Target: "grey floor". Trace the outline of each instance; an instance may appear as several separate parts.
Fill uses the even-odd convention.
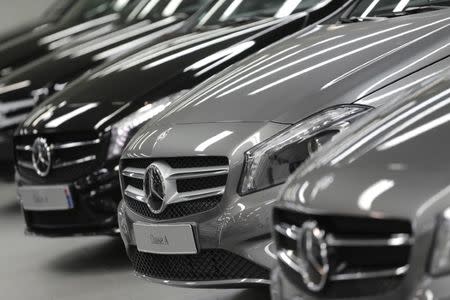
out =
[[[255,299],[260,300],[269,299],[267,289],[245,290],[198,290],[167,287],[148,283],[133,276],[126,257],[119,239],[104,237],[50,239],[31,237],[24,237],[23,232],[24,226],[19,206],[15,200],[15,190],[12,184],[0,181],[0,299],[17,300],[43,300],[106,299],[111,300],[118,299],[122,300],[155,299],[209,300],[214,299],[239,300]]]

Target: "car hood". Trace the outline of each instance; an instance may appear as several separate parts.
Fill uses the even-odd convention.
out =
[[[165,122],[179,123],[272,121],[282,123],[294,123],[312,114],[333,104],[350,103],[363,98],[371,93],[435,62],[449,54],[448,45],[450,33],[450,14],[448,10],[378,21],[336,25],[319,25],[311,27],[287,38],[234,65],[203,84],[189,94],[188,99],[164,116]]]
[[[196,32],[167,41],[140,51],[130,57],[112,62],[86,74],[60,93],[49,99],[33,112],[22,127],[23,131],[29,129],[46,131],[52,128],[47,125],[60,117],[68,114],[73,116],[58,127],[58,130],[100,130],[109,125],[118,118],[135,111],[144,104],[152,102],[195,85],[195,78],[185,81],[182,75],[187,68],[201,59],[254,34],[279,22],[279,20],[265,20],[254,23],[235,27],[228,27],[206,32]],[[88,106],[89,110],[81,109],[82,113],[75,116],[69,112],[75,108]],[[96,126],[99,120],[109,119],[100,126]],[[51,118],[48,112],[51,107]],[[43,118],[42,114],[48,116]]]
[[[325,148],[294,174],[284,191],[284,204],[294,201],[298,208],[321,214],[374,217],[410,220],[416,228],[431,228],[423,225],[435,222],[437,216],[450,206],[450,188],[448,178],[450,168],[447,163],[450,144],[442,141],[442,137],[446,135],[450,129],[448,118],[450,107],[449,103],[450,79],[433,84],[419,95],[399,103],[388,105],[367,115],[351,129]]]

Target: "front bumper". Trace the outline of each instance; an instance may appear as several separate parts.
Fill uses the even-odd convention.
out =
[[[118,235],[117,214],[117,206],[120,200],[120,187],[118,179],[117,171],[110,169],[106,172],[104,169],[101,176],[95,172],[88,177],[91,178],[94,176],[98,179],[94,183],[85,181],[87,177],[70,184],[74,204],[74,208],[66,210],[56,211],[34,211],[24,210],[24,215],[26,223],[26,227],[25,234],[50,237],[60,237],[82,235]],[[18,181],[18,186],[34,185],[33,183],[19,176]]]
[[[137,214],[122,200],[118,210],[120,232],[130,259],[138,276],[154,282],[177,286],[211,288],[219,287],[224,288],[244,287],[269,284],[269,271],[275,262],[270,233],[271,223],[271,209],[277,195],[278,188],[259,192],[235,201],[226,201],[222,200],[219,206],[209,211],[195,215],[164,221],[154,221]],[[163,224],[186,223],[195,224],[194,234],[199,250],[199,254],[189,255],[161,255],[142,253],[137,250],[136,239],[132,225],[136,222],[150,224],[154,223]],[[171,263],[176,263],[181,269],[193,266],[200,272],[193,272],[189,269],[178,272],[170,272]],[[154,267],[149,269],[142,264],[150,264]],[[207,267],[215,264],[219,265],[210,268]],[[234,205],[224,205],[230,202]]]

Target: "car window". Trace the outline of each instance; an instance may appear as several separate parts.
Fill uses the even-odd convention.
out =
[[[127,20],[137,19],[139,20],[143,19],[158,20],[162,17],[168,17],[174,15],[181,15],[186,17],[191,15],[197,11],[200,7],[210,0],[151,0],[142,5],[139,7],[128,16]]]
[[[218,0],[210,9],[201,16],[199,24],[200,26],[217,25],[225,23],[230,23],[266,17],[284,17],[296,12],[304,10],[313,6],[319,2],[319,0],[249,0]]]
[[[436,0],[379,0],[361,0],[356,6],[350,14],[349,17],[361,18],[370,17],[395,16],[396,13],[400,15],[404,13],[413,8],[417,8],[421,7],[425,8],[429,6],[432,9],[434,5],[436,9],[440,6],[450,6],[450,1]]]

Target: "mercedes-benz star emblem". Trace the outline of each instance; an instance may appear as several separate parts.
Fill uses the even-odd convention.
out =
[[[327,282],[330,269],[328,258],[328,246],[326,242],[325,235],[326,235],[325,231],[320,229],[316,221],[306,221],[297,233],[297,248],[295,252],[296,259],[299,264],[302,278],[304,283],[308,289],[314,292],[318,292],[322,290]]]
[[[36,172],[39,176],[44,177],[48,175],[51,169],[51,149],[47,142],[46,138],[36,138],[32,146],[32,163],[34,168]]]
[[[152,163],[147,169],[144,179],[144,189],[146,202],[152,212],[156,214],[161,213],[164,209],[164,203],[166,187],[165,186],[165,179],[161,170],[162,169],[159,163]]]

